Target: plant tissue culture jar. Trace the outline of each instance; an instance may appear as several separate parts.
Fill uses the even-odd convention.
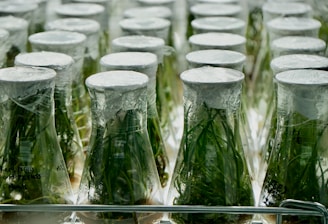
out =
[[[54,92],[56,72],[52,69],[31,67],[9,67],[0,70],[0,116],[0,126],[1,130],[0,137],[0,177],[1,181],[0,192],[0,202],[3,204],[64,204],[73,202],[73,194],[68,174],[60,146],[57,140],[54,119],[54,100],[53,96]],[[28,222],[33,216],[33,213],[27,216],[23,214],[22,218],[24,223]],[[13,214],[3,213],[1,218],[5,220]],[[49,224],[56,215],[50,216],[46,215]],[[35,214],[40,218],[39,214]]]
[[[292,199],[318,202],[326,206],[328,205],[327,201],[327,184],[328,180],[327,173],[327,162],[328,158],[327,154],[328,124],[328,71],[309,69],[297,69],[278,73],[275,77],[277,88],[277,126],[272,150],[268,162],[267,172],[265,176],[260,198],[260,206],[268,206],[266,207],[278,206],[284,199]],[[317,219],[300,216],[287,216],[288,223],[319,223]],[[268,215],[265,219],[270,223],[272,221]]]
[[[119,52],[117,53],[113,53],[103,56],[100,61],[101,69],[102,71],[121,70],[129,70],[133,71],[140,72],[148,76],[149,80],[148,84],[147,97],[147,129],[153,152],[162,187],[164,187],[167,185],[170,174],[169,169],[170,164],[167,153],[169,153],[166,142],[164,140],[162,130],[159,119],[156,104],[156,73],[158,65],[157,58],[155,54],[147,52]]]
[[[71,98],[72,90],[71,85],[73,76],[73,72],[72,68],[74,63],[72,57],[62,53],[41,51],[43,52],[39,52],[21,53],[15,57],[15,66],[43,67],[55,70],[57,74],[55,80],[54,100],[55,106],[55,125],[57,136],[64,158],[72,184],[77,190],[82,173],[84,161],[84,157],[82,143],[78,130],[77,125],[74,119]]]
[[[154,205],[163,203],[162,194],[162,190],[147,130],[146,116],[147,110],[147,91],[148,77],[144,74],[133,71],[116,70],[97,73],[87,78],[86,83],[91,97],[92,117],[92,131],[90,143],[81,182],[78,203],[83,204],[124,205]],[[161,215],[157,213],[151,214],[140,214],[133,212],[129,213],[113,212],[96,213],[88,212],[80,216],[84,222],[111,223],[152,223],[161,218]]]
[[[184,84],[184,133],[172,179],[171,186],[169,190],[169,204],[178,205],[230,206],[249,206],[254,205],[254,199],[251,181],[243,150],[239,128],[240,95],[244,78],[244,74],[239,71],[227,68],[209,67],[202,67],[188,70],[182,73],[181,78]],[[205,214],[196,214],[172,213],[171,218],[176,223],[247,223],[252,219],[251,215]]]

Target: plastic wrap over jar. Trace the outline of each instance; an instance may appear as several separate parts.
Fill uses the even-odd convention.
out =
[[[141,35],[157,37],[162,38],[167,44],[169,41],[169,30],[171,25],[170,21],[165,19],[153,17],[137,17],[133,18],[123,19],[119,22],[119,25],[123,33],[123,35],[127,36],[132,35]]]
[[[298,36],[286,36],[274,40],[271,44],[272,51],[272,56],[273,58],[284,55],[291,54],[312,54],[324,56],[326,49],[326,42],[321,39],[316,37]]]
[[[305,17],[309,18],[311,17],[312,9],[311,5],[299,2],[282,2],[268,1],[263,4],[262,8],[263,14],[263,20],[264,24],[266,24],[273,19],[280,17]]]
[[[321,24],[318,20],[311,18],[288,17],[279,17],[268,22],[267,24],[267,28],[269,36],[270,42],[271,42],[276,39],[285,36],[301,36],[318,37]]]
[[[170,8],[173,12],[175,4],[176,0],[136,0],[137,4],[140,6],[164,6]]]
[[[173,14],[170,8],[162,6],[145,6],[143,7],[135,7],[124,10],[123,15],[124,18],[145,17],[157,17],[169,20],[171,21]]]
[[[243,11],[241,6],[236,4],[225,4],[205,3],[200,3],[193,5],[190,9],[190,13],[195,17],[193,18],[213,17],[217,17],[221,16],[228,17],[243,18]]]
[[[261,206],[277,206],[285,199],[292,199],[317,202],[327,206],[327,167],[326,163],[327,159],[327,146],[326,142],[327,138],[328,110],[328,72],[320,70],[292,70],[279,73],[274,77],[277,83],[277,126],[272,151],[268,163],[266,174],[261,192],[260,203]],[[290,219],[288,223],[321,223],[313,217],[299,217],[285,217]],[[269,223],[276,223],[269,217],[265,217]]]
[[[103,6],[105,10],[105,16],[108,20],[110,15],[111,9],[110,5],[112,0],[73,0],[70,2],[75,3],[80,3],[91,4],[89,3],[93,4],[97,4]]]
[[[230,17],[203,17],[205,18],[201,18],[195,19],[191,21],[191,25],[193,30],[193,34],[196,34],[210,32],[220,32],[238,34],[244,36],[245,34],[246,23],[242,19]]]
[[[78,203],[83,204],[132,205],[151,205],[163,203],[161,188],[159,179],[147,132],[146,122],[147,100],[147,92],[148,76],[138,72],[120,70],[122,71],[110,71],[97,73],[87,78],[86,83],[91,96],[92,114],[92,132],[90,144],[80,187],[80,191]],[[81,215],[81,219],[92,220],[108,220],[115,223],[119,221],[127,223],[133,223],[137,220],[142,223],[141,219],[146,219],[149,217],[141,214],[131,213],[103,213],[93,214],[89,211],[87,214]],[[154,217],[154,213],[148,216]]]
[[[28,34],[28,22],[24,19],[16,17],[10,16],[3,16],[5,17],[0,17],[0,28],[8,31],[10,35],[9,36],[9,42],[10,46],[7,52],[7,58],[6,67],[10,67],[14,65],[14,60],[15,56],[21,52],[26,52],[27,50]]]
[[[84,55],[83,71],[84,77],[83,83],[87,77],[92,74],[98,72],[98,65],[100,56],[102,52],[100,52],[100,26],[98,22],[94,20],[89,19],[77,18],[63,18],[47,22],[45,26],[45,31],[56,30],[60,30],[74,32],[83,33],[86,37],[86,44],[85,42],[86,47]]]
[[[248,206],[254,204],[254,200],[251,183],[240,137],[238,125],[239,120],[240,97],[244,76],[242,72],[226,68],[204,67],[187,70],[180,75],[184,85],[184,130],[183,137],[179,151],[177,160],[169,193],[169,204],[180,205],[226,206],[241,205]],[[251,216],[242,217],[237,215],[207,214],[185,214],[173,213],[171,216],[174,222],[181,223],[245,223],[241,220],[250,220]]]
[[[243,36],[237,34],[229,33],[212,32],[209,32],[205,33],[195,34],[189,37],[189,43],[191,47],[191,51],[202,50],[214,49],[229,50],[236,51],[241,53],[245,53],[246,51],[246,38]]]
[[[0,125],[2,131],[0,135],[1,147],[0,151],[2,159],[0,164],[2,184],[0,188],[1,194],[1,203],[24,204],[60,204],[73,203],[73,196],[69,178],[61,150],[56,138],[56,132],[54,124],[54,101],[53,97],[56,73],[53,69],[30,67],[9,67],[0,70],[0,105],[1,121]],[[31,216],[27,214],[28,218],[24,222],[28,222]],[[48,223],[51,223],[51,219],[48,214]]]
[[[55,125],[57,136],[71,181],[73,188],[77,189],[82,173],[84,161],[84,158],[81,139],[78,130],[77,125],[74,119],[71,98],[72,90],[73,66],[74,62],[72,57],[62,53],[52,52],[42,52],[21,53],[15,57],[15,66],[43,67],[52,69],[56,71],[54,96],[55,110]]]
[[[244,64],[246,60],[246,56],[243,54],[238,52],[226,50],[212,49],[214,50],[203,50],[195,51],[191,52],[186,55],[186,59],[189,65],[189,68],[195,68],[205,66],[221,67],[234,69],[239,71],[242,72],[243,70]]]

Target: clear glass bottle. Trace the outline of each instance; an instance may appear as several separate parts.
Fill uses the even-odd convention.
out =
[[[190,50],[192,51],[203,50],[213,49],[230,50],[235,51],[246,54],[246,38],[243,36],[236,34],[231,33],[211,32],[207,32],[205,33],[195,34],[189,37],[188,41],[190,46]]]
[[[226,68],[212,67],[201,67],[187,70],[181,74],[181,78],[184,84],[184,133],[172,179],[168,200],[169,204],[178,205],[230,206],[250,206],[254,205],[254,200],[251,180],[247,166],[242,146],[239,125],[240,97],[244,74],[236,70]],[[203,214],[171,213],[172,220],[176,223],[246,223],[252,218],[251,215]]]
[[[164,137],[172,149],[177,149],[182,135],[182,119],[181,92],[181,84],[178,79],[179,79],[173,64],[170,62],[174,61],[175,56],[173,56],[172,48],[165,45],[163,38],[147,36],[140,35],[134,35],[130,36],[124,36],[113,39],[111,47],[113,52],[137,51],[142,52],[149,52],[157,55],[158,67],[156,78],[156,102],[157,110],[164,135]]]
[[[328,72],[320,70],[305,69],[301,70],[292,70],[279,73],[274,77],[277,83],[277,129],[275,133],[275,138],[271,154],[269,159],[268,166],[261,193],[260,202],[260,206],[278,206],[284,199],[292,199],[317,202],[327,206],[327,197],[328,193],[327,184],[327,146],[326,142],[327,138],[328,115]],[[286,222],[291,223],[320,223],[318,219],[301,216],[286,216]],[[271,216],[264,216],[265,220],[270,223],[275,223]]]
[[[167,153],[173,153],[168,148],[168,144],[164,140],[162,130],[160,123],[156,105],[156,73],[158,65],[157,58],[155,54],[147,52],[120,52],[116,53],[112,53],[104,56],[100,59],[101,71],[124,70],[129,70],[139,72],[144,74],[148,76],[149,80],[147,89],[147,129],[152,149],[155,159],[157,169],[160,179],[161,185],[163,188],[167,186],[168,181],[171,176],[169,158]]]
[[[54,116],[54,101],[53,96],[54,92],[56,72],[52,69],[31,67],[11,67],[0,69],[0,89],[1,93],[0,112],[1,116],[0,125],[1,129],[0,140],[1,145],[0,150],[1,158],[0,162],[1,184],[0,189],[1,195],[0,200],[1,204],[71,204],[74,199],[69,178],[60,146],[57,140],[56,135]],[[44,223],[46,219],[48,223],[58,223],[58,216],[53,214],[43,214],[42,212],[34,214],[24,212],[10,213],[2,213],[0,218],[2,223],[11,223],[13,218],[16,222],[13,223]]]
[[[101,52],[100,51],[100,26],[98,22],[94,20],[81,18],[63,18],[61,19],[57,19],[47,22],[45,26],[45,31],[56,30],[61,30],[81,33],[86,36],[86,46],[84,54],[83,69],[83,78],[82,82],[84,83],[87,77],[98,72],[99,72],[99,61]]]
[[[10,16],[2,16],[4,17],[0,17],[0,28],[3,29],[7,30],[9,33],[9,43],[10,45],[7,51],[7,55],[6,66],[4,67],[10,67],[14,65],[14,60],[16,55],[22,52],[26,52],[27,50],[28,36],[28,23],[29,22],[24,19],[16,17]]]
[[[79,184],[82,173],[84,162],[83,146],[73,114],[72,97],[72,90],[73,66],[74,62],[72,57],[62,53],[41,51],[43,52],[20,53],[15,59],[15,66],[42,67],[49,68],[55,70],[57,74],[55,80],[54,99],[55,111],[54,115],[55,119],[55,125],[57,136],[63,155],[70,179],[74,190],[78,189]]]
[[[85,46],[86,42],[86,37],[84,34],[75,32],[59,30],[53,30],[51,31],[46,31],[30,35],[29,40],[33,52],[42,51],[51,51],[66,54],[70,56],[74,59],[73,71],[72,88],[72,101],[74,118],[77,124],[84,148],[88,144],[90,133],[91,124],[90,111],[90,100],[83,81],[83,70]]]
[[[107,15],[106,9],[102,5],[90,3],[69,3],[67,4],[63,4],[58,6],[54,9],[56,14],[57,18],[80,18],[96,20],[100,25],[100,37],[99,41],[100,45],[99,49],[100,51],[100,57],[108,53],[109,53],[110,36],[109,29],[109,18],[105,15]]]
[[[78,204],[128,205],[154,205],[163,203],[161,186],[147,131],[146,114],[147,116],[147,91],[148,77],[144,74],[138,72],[121,70],[119,71],[108,71],[95,74],[87,78],[86,82],[92,101],[92,134],[80,187],[80,191],[78,199]],[[154,223],[161,218],[158,213],[153,214],[137,213],[133,212],[129,213],[111,212],[97,213],[88,212],[80,215],[83,222],[88,223]]]

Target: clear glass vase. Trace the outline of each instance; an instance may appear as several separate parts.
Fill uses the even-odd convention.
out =
[[[0,150],[1,158],[0,162],[1,182],[0,190],[1,194],[0,201],[3,204],[18,204],[22,205],[31,204],[70,204],[74,202],[74,197],[65,163],[60,146],[57,140],[56,134],[54,114],[54,92],[56,72],[52,69],[31,67],[12,67],[0,69],[0,75],[1,97],[0,108],[1,120],[0,124],[1,130],[0,139],[1,145]],[[28,223],[44,223],[47,216],[47,223],[58,223],[58,219],[57,215],[53,215],[45,214],[41,212],[34,215],[24,212],[18,213],[2,213],[1,222],[6,223],[11,223],[12,221]]]
[[[73,66],[74,62],[72,57],[62,53],[52,52],[44,52],[21,53],[15,57],[15,66],[40,67],[50,68],[56,71],[55,88],[54,92],[55,114],[54,113],[55,121],[55,125],[58,141],[60,145],[74,192],[78,189],[79,184],[82,173],[84,162],[83,146],[73,114],[72,101],[72,90]]]
[[[315,201],[327,206],[328,199],[327,180],[327,146],[326,142],[328,135],[327,129],[328,119],[327,114],[328,72],[320,70],[303,69],[301,70],[292,70],[279,73],[275,76],[277,87],[277,126],[272,151],[269,158],[268,165],[260,197],[260,206],[278,206],[284,199],[293,199],[305,201]],[[287,216],[285,222],[292,223],[320,223],[318,219],[300,216]],[[263,218],[270,223],[275,223],[268,215]]]
[[[122,71],[110,71],[97,73],[89,77],[86,82],[92,101],[92,134],[80,187],[80,191],[78,199],[78,204],[128,205],[154,205],[163,203],[161,186],[147,130],[146,116],[147,112],[147,92],[148,76],[138,72],[120,70]],[[157,214],[139,214],[134,212],[128,213],[109,213],[111,212],[97,213],[87,212],[80,215],[81,219],[86,223],[154,223],[160,219]]]
[[[245,158],[240,133],[239,124],[240,96],[244,74],[238,71],[226,68],[210,67],[202,67],[185,71],[180,75],[184,83],[184,133],[172,179],[168,200],[169,204],[178,205],[231,206],[237,205],[242,206],[249,206],[254,205],[254,199],[251,180]],[[192,214],[172,213],[171,218],[174,223],[247,223],[252,217],[248,215],[244,216],[235,215],[213,214]]]

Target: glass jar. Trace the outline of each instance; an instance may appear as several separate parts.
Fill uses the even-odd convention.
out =
[[[145,36],[141,35],[134,35],[130,36],[124,36],[116,38],[112,41],[112,52],[124,52],[128,51],[149,52],[157,55],[158,64],[158,68],[156,76],[156,102],[157,110],[165,139],[173,149],[177,149],[182,133],[182,121],[181,90],[182,90],[181,86],[174,62],[175,57],[171,47],[166,46],[164,40],[158,37]]]
[[[138,72],[121,70],[119,71],[110,71],[97,73],[87,78],[86,82],[92,101],[92,133],[89,147],[80,187],[80,191],[78,199],[78,204],[126,205],[154,205],[163,203],[161,186],[154,159],[147,131],[146,115],[147,113],[147,91],[148,77],[144,74]],[[98,213],[88,212],[80,215],[82,221],[86,223],[152,223],[157,221],[161,218],[158,213],[152,214],[110,212]]]
[[[254,205],[254,200],[251,182],[242,146],[239,125],[240,96],[244,74],[236,70],[226,68],[210,67],[203,67],[187,70],[181,74],[181,78],[184,84],[184,130],[183,137],[173,175],[168,199],[169,204],[178,205],[230,206],[249,206]],[[251,219],[250,215],[204,214],[172,213],[171,218],[176,223],[245,223]]]
[[[89,19],[77,18],[63,18],[61,19],[57,19],[47,22],[45,26],[45,31],[56,30],[61,30],[81,33],[86,36],[86,46],[84,54],[83,69],[83,78],[82,82],[84,83],[87,77],[98,72],[99,70],[99,61],[101,52],[100,51],[100,26],[98,22],[94,20]]]
[[[75,120],[74,121],[72,102],[71,98],[72,94],[72,85],[73,71],[72,69],[74,61],[71,57],[65,54],[54,52],[49,52],[43,51],[41,52],[21,53],[15,57],[15,66],[43,67],[52,69],[56,71],[54,95],[55,113],[54,113],[57,138],[60,145],[71,182],[74,190],[77,190],[82,173],[84,161],[82,143]]]
[[[292,199],[317,202],[327,206],[327,152],[327,146],[326,142],[327,138],[328,110],[328,72],[320,70],[304,69],[300,70],[292,70],[279,73],[275,76],[277,87],[277,128],[275,135],[272,151],[268,162],[268,166],[261,193],[260,202],[260,206],[278,206],[284,199]],[[300,216],[287,216],[285,222],[292,223],[321,223],[317,219]],[[271,223],[275,223],[268,215],[265,220]]]
[[[272,58],[273,58],[284,55],[293,54],[312,54],[324,56],[325,55],[326,47],[326,42],[321,39],[317,37],[301,36],[283,36],[285,37],[278,38],[272,41],[271,46]]]
[[[1,129],[0,140],[1,144],[0,153],[2,158],[0,162],[1,182],[0,191],[1,193],[0,204],[72,204],[74,199],[69,178],[59,143],[57,142],[54,118],[54,101],[53,96],[54,92],[56,72],[52,69],[31,67],[11,67],[0,69],[0,92],[1,90],[0,111],[1,116],[0,125]],[[40,219],[47,223],[58,223],[58,216],[53,214],[44,214],[41,212],[34,215],[30,213],[22,212],[10,213],[2,213],[0,218],[2,223],[11,223],[12,219],[17,221],[13,223],[40,223]]]
[[[58,30],[51,31],[46,31],[34,34],[29,36],[29,41],[31,44],[32,50],[33,52],[42,51],[49,51],[67,54],[74,59],[73,71],[72,88],[72,95],[73,115],[78,127],[80,136],[84,147],[88,144],[90,133],[91,124],[90,111],[90,100],[83,81],[83,73],[82,75],[83,68],[86,36],[83,34],[75,32]]]
[[[6,66],[4,67],[12,67],[14,64],[14,60],[16,55],[22,52],[26,52],[27,50],[28,36],[28,22],[24,19],[16,17],[10,16],[3,16],[5,17],[0,17],[0,28],[3,29],[7,30],[9,33],[9,47],[7,50],[7,55]]]
[[[160,179],[161,185],[163,188],[167,186],[168,181],[171,176],[169,159],[168,154],[173,152],[168,149],[168,145],[165,141],[163,137],[162,129],[160,123],[156,105],[156,73],[158,65],[157,58],[155,54],[147,52],[116,52],[118,53],[113,53],[103,56],[100,61],[101,71],[124,70],[129,70],[139,72],[144,74],[148,76],[149,80],[147,89],[147,129],[152,149],[155,159],[157,169]]]
[[[207,32],[205,33],[195,34],[191,36],[188,40],[191,50],[191,51],[204,50],[213,49],[230,50],[239,52],[245,54],[246,52],[245,46],[246,42],[246,38],[243,36],[237,34],[229,33],[211,32]]]
[[[55,13],[58,18],[78,18],[91,19],[96,21],[99,23],[101,32],[100,33],[100,38],[99,40],[100,46],[99,48],[101,57],[109,52],[110,37],[109,30],[109,19],[106,15],[105,9],[102,5],[89,3],[70,3],[68,4],[64,4],[60,5],[55,8]]]

